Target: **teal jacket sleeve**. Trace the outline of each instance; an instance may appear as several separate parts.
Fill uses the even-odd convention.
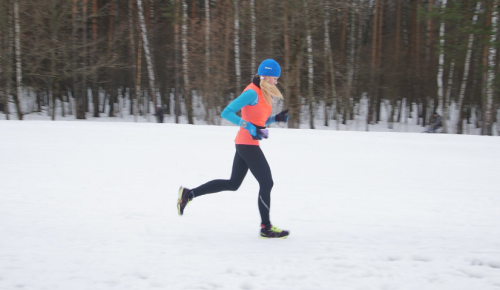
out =
[[[276,123],[275,118],[275,116],[270,116],[267,120],[265,124],[266,126],[271,124]]]
[[[248,105],[255,106],[258,102],[258,97],[256,91],[249,89],[245,91],[228,105],[221,113],[221,117],[227,120],[236,125],[241,126],[243,119],[236,115],[236,112],[240,111],[243,107]]]

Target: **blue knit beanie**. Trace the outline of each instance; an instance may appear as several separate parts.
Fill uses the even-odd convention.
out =
[[[281,69],[279,65],[275,60],[271,59],[266,59],[259,65],[258,72],[257,74],[261,76],[265,76],[280,77],[281,71]]]

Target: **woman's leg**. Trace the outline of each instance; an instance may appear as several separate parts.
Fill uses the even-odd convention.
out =
[[[263,225],[268,226],[270,225],[270,220],[269,216],[270,210],[270,195],[273,184],[272,174],[268,163],[260,147],[255,145],[236,145],[236,149],[237,151],[259,183],[260,186],[258,202],[259,209]]]
[[[191,190],[196,197],[207,194],[219,192],[224,191],[236,191],[240,186],[248,171],[248,167],[245,161],[241,157],[237,151],[234,158],[231,176],[229,180],[222,180],[222,179],[210,181],[198,187]]]

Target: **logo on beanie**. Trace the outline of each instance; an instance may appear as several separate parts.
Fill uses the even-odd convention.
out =
[[[271,67],[265,67],[265,69],[273,70],[272,69]]]

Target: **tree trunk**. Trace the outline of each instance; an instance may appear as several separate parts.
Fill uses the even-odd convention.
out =
[[[206,116],[204,117],[208,124],[215,124],[215,120],[216,110],[214,102],[213,91],[211,88],[210,83],[210,31],[211,27],[210,16],[210,0],[204,0],[205,8],[205,73],[203,90],[204,92],[204,97],[206,101],[205,112]]]
[[[493,135],[492,128],[493,122],[492,117],[494,86],[493,88],[495,77],[495,61],[497,52],[496,49],[496,44],[498,28],[498,0],[495,0],[492,9],[490,9],[491,17],[491,34],[489,42],[489,48],[488,54],[487,65],[487,76],[486,95],[486,99],[483,104],[484,119],[482,129],[482,135]],[[484,49],[488,48],[486,45]]]
[[[52,112],[52,120],[55,120],[56,118],[56,112],[57,104],[57,100],[60,99],[61,101],[62,106],[64,106],[63,102],[62,101],[61,91],[60,82],[58,79],[55,79],[55,82],[53,87],[52,98],[52,103],[53,107]]]
[[[416,0],[412,2],[414,3],[414,8],[413,12],[415,16],[414,18],[415,32],[415,40],[413,49],[414,49],[415,71],[416,77],[414,80],[414,86],[415,98],[414,100],[417,105],[416,108],[417,108],[416,117],[417,124],[420,124],[420,119],[421,113],[419,109],[419,103],[423,103],[424,111],[426,106],[425,101],[423,101],[422,94],[421,86],[422,82],[421,71],[421,28],[420,21],[418,15],[418,10],[420,6],[420,0]]]
[[[467,84],[467,81],[469,74],[470,61],[474,39],[474,34],[470,32],[465,63],[464,71],[462,79],[462,83],[461,83],[459,96],[457,104],[458,114],[458,121],[456,125],[456,134],[462,134],[463,130],[463,116],[464,118],[463,109],[464,97]],[[472,25],[475,25],[477,21],[479,12],[481,8],[481,2],[478,2],[476,6],[475,13],[473,17]]]
[[[395,51],[394,59],[396,66],[396,72],[400,69],[399,65],[401,61],[401,51],[400,53],[401,48],[402,14],[402,5],[401,1],[397,1],[396,14],[396,19]],[[395,86],[391,93],[392,95],[390,99],[391,100],[390,105],[392,107],[392,111],[389,115],[388,125],[389,129],[393,129],[395,112],[396,112],[397,102],[398,96],[400,89],[400,79],[397,75],[395,82]],[[400,114],[400,110],[398,110],[398,117]],[[399,122],[399,116],[397,121]]]
[[[286,0],[285,5],[285,20],[284,24],[285,48],[285,69],[287,72],[285,82],[285,97],[286,95],[285,105],[289,110],[290,117],[287,126],[290,128],[300,128],[301,118],[301,107],[302,105],[300,92],[300,78],[302,67],[303,55],[305,47],[305,41],[298,31],[297,27],[303,26],[302,18],[293,10],[294,6],[291,0]]]
[[[88,110],[88,101],[87,80],[86,82],[87,76],[85,72],[87,68],[87,7],[88,1],[86,0],[82,0],[82,32],[83,30],[82,44],[83,48],[82,63],[83,72],[81,76],[82,80],[82,91],[83,95],[84,107],[85,112],[89,111]]]
[[[284,53],[284,68],[283,72],[284,84],[285,106],[290,109],[289,106],[290,102],[289,98],[291,97],[290,82],[290,64],[291,60],[290,56],[291,52],[290,33],[288,21],[289,15],[289,0],[284,0],[285,2],[283,26],[283,31]],[[290,126],[287,121],[287,126]],[[294,114],[291,111],[290,114]]]
[[[382,0],[381,6],[379,11],[378,22],[378,27],[379,25],[378,32],[379,36],[377,38],[378,43],[377,44],[378,48],[377,49],[378,53],[377,53],[376,76],[376,106],[375,116],[376,124],[380,121],[381,105],[382,96],[381,92],[382,88],[380,88],[381,79],[382,71],[382,55],[383,51],[382,47],[383,41],[383,29],[384,15],[384,11],[386,4],[386,0]]]
[[[142,39],[145,55],[147,67],[149,83],[149,87],[151,98],[152,96],[153,104],[154,108],[156,108],[157,102],[156,97],[155,78],[153,65],[148,38],[146,26],[144,17],[144,13],[142,4],[142,0],[137,0],[138,13],[140,26],[141,29]]]
[[[306,34],[307,47],[308,63],[308,92],[307,101],[309,108],[310,128],[315,130],[314,121],[314,106],[315,104],[313,87],[314,69],[313,54],[312,37],[310,25],[309,20],[310,15],[309,12],[308,1],[310,0],[305,0],[304,3]]]
[[[445,24],[443,20],[442,19],[440,26],[439,59],[439,65],[437,77],[438,89],[438,107],[437,105],[438,110],[443,110],[442,115],[444,114],[443,99],[444,95],[443,94],[444,72],[444,55],[445,37],[444,39],[445,33]],[[443,12],[446,7],[447,0],[442,0],[441,5],[441,12],[442,10]]]
[[[142,72],[141,74],[142,62],[142,40],[139,36],[138,40],[137,55],[137,62],[136,69],[137,67],[136,80],[136,85],[135,92],[136,98],[135,102],[134,119],[136,123],[137,121],[140,108],[140,104],[141,84],[141,80]]]
[[[179,18],[179,12],[181,4],[180,0],[175,0],[174,33],[174,51],[175,73],[175,94],[174,98],[175,102],[174,106],[175,116],[175,122],[179,124],[179,118],[181,113],[180,102],[180,91],[179,70],[180,72],[179,65]]]
[[[328,52],[329,54],[328,45],[329,47],[328,35],[329,17],[328,2],[323,3],[325,10],[323,24],[324,22],[324,44],[323,63],[325,64],[324,73],[324,77],[323,86],[324,84],[323,93],[324,119],[324,126],[329,127],[329,112],[328,108],[330,104],[329,94],[328,89],[328,75],[329,71],[326,65],[328,62]]]
[[[350,95],[353,96],[353,103],[360,100],[363,96],[364,88],[364,84],[362,83],[360,66],[361,60],[362,45],[360,43],[356,50],[356,56],[354,62],[354,66],[353,87],[353,93]],[[364,29],[367,17],[368,17],[371,5],[369,2],[358,0],[358,5],[361,8],[359,20],[358,24],[357,39],[360,40],[363,38],[363,34],[368,28]],[[350,116],[346,116],[350,120],[354,120],[354,112],[352,112]],[[360,108],[358,108],[359,113]]]
[[[251,24],[251,71],[250,75],[254,75],[257,72],[256,67],[256,26],[255,5],[255,0],[250,0],[250,4]]]
[[[359,13],[359,8],[355,0],[351,0],[351,20],[349,40],[349,47],[347,65],[347,76],[346,89],[343,104],[344,110],[343,119],[344,117],[344,122],[347,126],[347,120],[351,110],[351,105],[350,105],[353,88],[355,63],[356,53],[355,54],[356,46],[355,47],[356,41],[355,36],[356,28],[355,21],[356,17]],[[332,83],[336,80],[332,79]]]
[[[434,112],[436,107],[436,98],[435,91],[432,90],[433,86],[433,80],[431,72],[432,64],[434,59],[432,51],[433,41],[434,26],[432,17],[429,17],[427,21],[427,31],[425,55],[426,55],[426,74],[425,72],[426,85],[424,91],[424,99],[425,97],[423,116],[423,126],[425,127],[427,123],[428,118],[431,114],[427,114],[427,107],[430,107],[430,100],[433,100],[433,104],[432,112]],[[431,13],[434,5],[434,0],[429,0],[428,7],[429,14]],[[429,106],[425,106],[426,103]]]
[[[347,27],[349,7],[349,2],[345,0],[345,9],[343,17],[341,29],[340,44],[339,60],[338,61],[340,64],[344,63],[344,59],[346,43]]]
[[[22,105],[22,95],[23,97],[22,90],[23,90],[22,85],[22,71],[21,54],[21,50],[20,37],[21,39],[20,31],[19,8],[18,0],[14,0],[14,10],[15,44],[15,48],[16,70],[16,90],[17,94],[14,97],[18,118],[19,120],[23,120]]]
[[[338,103],[338,99],[335,81],[335,72],[331,46],[330,31],[329,32],[330,20],[330,13],[329,0],[326,0],[324,3],[325,15],[324,13],[325,21],[324,19],[325,39],[325,50],[327,57],[326,62],[329,68],[324,70],[329,72],[330,78],[330,87],[332,96],[333,104],[335,108],[336,127],[339,131],[339,124],[340,120],[339,118],[340,112]],[[324,125],[328,126],[327,120]],[[326,100],[325,101],[325,108],[326,106]],[[346,85],[349,86],[349,84]]]
[[[50,80],[50,87],[49,91],[52,91],[52,99],[48,102],[52,104],[49,107],[49,113],[51,117],[51,120],[55,120],[56,118],[57,99],[60,98],[60,93],[61,89],[59,80],[57,76],[56,65],[58,57],[59,58],[57,50],[53,49],[50,52],[51,57],[50,66],[51,75]],[[59,33],[58,29],[53,29],[51,32],[51,37],[56,40]]]
[[[371,60],[370,79],[371,79],[370,86],[370,91],[367,103],[366,131],[370,130],[369,129],[369,124],[372,122],[373,104],[376,100],[377,89],[376,76],[377,60],[378,50],[377,52],[378,44],[378,32],[379,26],[378,24],[379,20],[380,0],[376,0],[374,6],[373,28],[372,35]]]
[[[193,109],[191,92],[189,79],[188,44],[188,33],[187,35],[188,27],[188,17],[187,10],[188,6],[187,5],[186,0],[182,0],[182,53],[183,69],[184,91],[186,104],[186,108],[188,120],[188,124],[194,124],[193,115]]]
[[[236,85],[235,96],[239,94],[241,91],[241,72],[240,57],[239,36],[239,0],[233,0],[234,2],[234,41],[235,61],[236,81]]]
[[[207,81],[210,76],[210,30],[211,26],[210,19],[210,5],[209,0],[205,0],[205,72]]]
[[[129,57],[131,66],[130,73],[130,77],[131,83],[129,88],[130,108],[130,113],[135,115],[134,104],[134,96],[137,92],[135,86],[135,81],[137,66],[136,50],[134,38],[134,31],[136,26],[134,26],[134,16],[133,7],[134,0],[129,0],[128,7],[128,19],[129,41]]]
[[[72,44],[73,44],[72,51],[72,59],[73,65],[72,82],[73,80],[72,88],[72,92],[75,102],[75,114],[76,119],[86,119],[85,109],[84,104],[83,95],[81,91],[81,86],[79,85],[80,79],[76,71],[81,66],[80,59],[77,48],[81,45],[78,41],[78,33],[79,25],[78,21],[80,20],[79,13],[79,4],[77,0],[72,0],[72,35],[73,39]]]
[[[7,11],[7,30],[0,30],[0,40],[6,39],[5,52],[6,53],[2,54],[3,50],[3,46],[0,46],[0,106],[2,106],[5,117],[6,120],[10,120],[9,99],[12,75],[11,66],[12,68],[11,58],[12,60],[12,47],[10,39],[12,38],[12,14]],[[6,35],[3,34],[6,33]]]
[[[230,79],[231,79],[229,75],[231,70],[229,68],[230,54],[229,50],[231,45],[230,37],[231,39],[231,22],[230,17],[231,9],[230,0],[226,0],[225,5],[226,9],[225,20],[225,33],[224,56],[224,67],[222,77],[223,80],[229,80],[225,82],[225,87],[222,93],[223,95],[223,100],[224,106],[226,106],[229,93],[228,88],[233,86],[228,84]]]
[[[0,111],[4,112],[5,116],[6,114],[6,108],[8,105],[7,97],[6,92],[4,89],[4,79],[5,79],[4,75],[3,66],[4,66],[3,59],[4,59],[3,54],[2,39],[3,41],[3,32],[4,31],[0,30]]]
[[[94,65],[96,65],[98,55],[97,54],[97,41],[98,36],[97,23],[97,17],[98,7],[97,0],[92,0],[92,27],[93,49],[92,53]],[[92,100],[93,104],[93,117],[99,117],[99,90],[98,77],[98,73],[94,73],[91,77],[92,96],[93,96]]]
[[[453,83],[454,73],[455,61],[452,59],[450,66],[448,80],[444,99],[443,112],[442,122],[443,124],[443,133],[447,133],[448,131],[449,108],[451,96],[451,92]]]

